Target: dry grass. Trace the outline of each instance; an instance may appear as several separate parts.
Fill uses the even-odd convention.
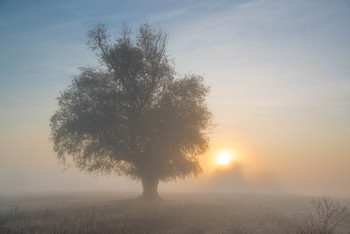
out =
[[[310,198],[293,196],[234,194],[193,194],[189,195],[173,194],[165,195],[162,202],[154,204],[148,204],[136,202],[134,200],[120,199],[115,200],[116,194],[96,195],[78,194],[74,195],[40,196],[9,198],[0,198],[0,233],[115,233],[263,233],[310,233],[308,226],[309,209],[313,209],[309,202]]]

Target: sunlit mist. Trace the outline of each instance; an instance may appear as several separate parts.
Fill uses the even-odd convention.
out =
[[[234,158],[233,154],[227,151],[224,151],[222,152],[217,155],[217,159],[216,160],[217,164],[222,166],[229,165]]]
[[[99,68],[102,61],[86,46],[87,32],[100,22],[106,25],[111,35],[110,41],[114,44],[124,23],[134,31],[143,22],[166,33],[167,59],[178,74],[198,74],[211,89],[205,103],[212,114],[213,128],[208,130],[208,152],[198,157],[198,176],[176,181],[162,180],[159,184],[159,193],[171,192],[228,191],[277,191],[305,195],[333,195],[350,197],[350,103],[350,1],[337,0],[301,1],[240,0],[226,1],[147,1],[147,5],[140,1],[65,1],[6,1],[0,1],[0,105],[0,194],[81,191],[141,192],[141,184],[115,173],[93,174],[60,164],[50,138],[50,118],[58,108],[57,98],[80,72],[79,68]],[[145,127],[158,124],[152,114]],[[106,134],[97,135],[99,141],[106,140]],[[143,89],[138,89],[139,96],[147,96]],[[84,101],[80,112],[84,114],[87,109]],[[190,121],[190,108],[183,108]],[[95,104],[102,110],[116,110]],[[181,101],[177,106],[181,108],[188,101]],[[90,97],[83,94],[82,99],[89,102]],[[181,160],[169,162],[188,165]],[[114,95],[96,93],[96,97]],[[73,142],[64,138],[66,146]],[[169,112],[169,118],[178,117]],[[176,146],[171,141],[168,148]],[[177,126],[165,125],[178,130]],[[131,170],[127,165],[117,164]],[[158,127],[166,134],[164,127]],[[159,131],[144,131],[155,133]]]
[[[200,0],[145,1],[135,0],[16,1],[0,0],[0,233],[282,233],[350,233],[350,0]]]

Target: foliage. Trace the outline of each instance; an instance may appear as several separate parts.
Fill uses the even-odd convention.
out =
[[[207,131],[210,126],[210,114],[204,101],[210,89],[203,84],[203,78],[197,75],[177,76],[166,54],[167,35],[161,31],[153,29],[147,24],[141,25],[136,35],[129,28],[124,27],[114,43],[103,25],[99,24],[96,28],[88,32],[88,46],[95,51],[102,65],[97,68],[86,67],[81,69],[80,74],[74,77],[70,86],[59,95],[58,100],[59,108],[50,121],[52,140],[59,159],[64,163],[68,157],[72,159],[75,166],[90,172],[115,172],[119,175],[124,175],[135,179],[150,180],[156,183],[198,174],[201,170],[197,156],[203,155],[208,148],[208,142]]]

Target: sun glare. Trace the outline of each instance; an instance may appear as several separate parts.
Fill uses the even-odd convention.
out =
[[[217,163],[220,165],[227,165],[232,161],[233,157],[233,156],[230,152],[224,151],[225,152],[221,152],[217,157]]]

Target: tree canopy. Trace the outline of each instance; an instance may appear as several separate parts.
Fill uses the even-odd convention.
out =
[[[181,76],[176,73],[174,67],[166,53],[167,36],[164,32],[157,30],[146,24],[141,25],[136,33],[126,27],[122,29],[120,34],[114,41],[109,35],[104,25],[99,24],[96,28],[88,32],[88,46],[97,53],[101,65],[95,68],[85,67],[80,69],[80,74],[73,77],[72,83],[58,96],[58,109],[50,119],[51,137],[58,157],[63,163],[68,156],[78,168],[91,172],[115,172],[119,175],[127,176],[134,179],[141,180],[144,191],[143,196],[151,198],[157,196],[158,181],[165,181],[197,175],[201,170],[198,158],[208,150],[208,129],[211,124],[211,116],[205,101],[209,91],[208,87],[204,85],[202,76],[192,75]]]

